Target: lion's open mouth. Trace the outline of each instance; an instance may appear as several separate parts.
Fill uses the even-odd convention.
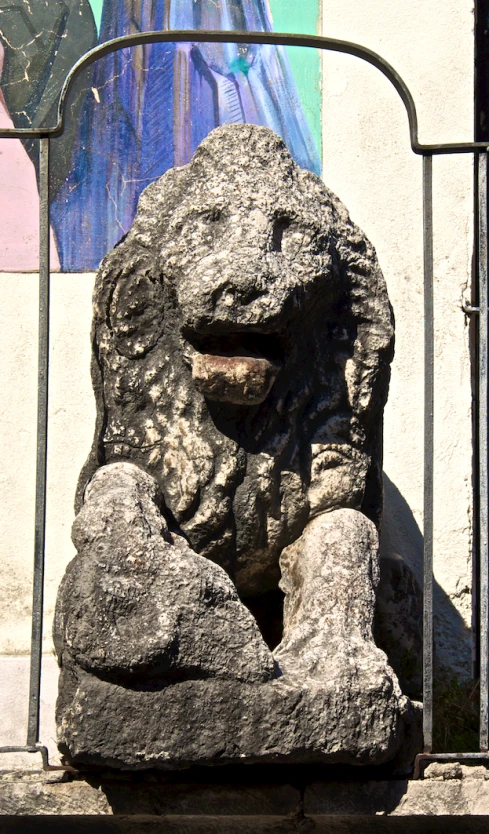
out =
[[[231,335],[207,336],[194,336],[191,341],[195,351],[192,358],[192,374],[195,386],[199,392],[209,399],[241,405],[257,405],[265,400],[271,389],[281,366],[280,356],[281,352],[278,340],[274,336],[252,333],[236,333]]]

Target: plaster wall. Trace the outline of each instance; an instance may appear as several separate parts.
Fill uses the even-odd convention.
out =
[[[325,181],[349,207],[352,216],[376,245],[396,315],[397,347],[385,424],[385,468],[387,479],[385,550],[401,554],[419,574],[422,549],[422,457],[423,329],[421,159],[410,151],[406,113],[395,91],[377,70],[348,56],[328,55],[323,62],[323,152]],[[437,587],[438,659],[461,676],[470,674],[471,516],[471,401],[469,331],[461,305],[470,295],[472,244],[472,160],[447,156],[434,161],[436,349],[436,391],[435,554]],[[20,701],[27,696],[27,681],[33,553],[36,400],[37,275],[2,275],[2,303],[0,311],[1,385],[0,572],[3,601],[0,611],[0,744],[22,739]],[[399,0],[353,0],[340,4],[323,3],[323,32],[329,36],[353,40],[379,52],[403,75],[418,105],[421,141],[472,140],[473,64],[473,9],[468,0],[413,0],[409,6]],[[52,745],[56,666],[52,658],[51,624],[57,586],[74,551],[70,541],[74,487],[91,443],[95,414],[89,376],[92,274],[52,275],[52,322],[44,644],[47,661],[43,674],[44,722],[41,737]]]
[[[396,317],[396,349],[389,400],[385,414],[385,445],[386,501],[384,550],[401,554],[421,576],[423,513],[423,326],[422,158],[411,152],[406,111],[396,91],[379,71],[356,58],[330,53],[323,58],[323,179],[347,205],[354,220],[362,227],[376,247]],[[470,156],[435,156],[433,164],[436,365],[435,374],[435,552],[437,660],[463,676],[470,674],[471,546],[471,380],[468,321],[462,309],[463,298],[470,300],[472,257],[473,164]],[[467,0],[416,0],[408,5],[398,0],[366,0],[342,4],[323,3],[323,35],[356,42],[378,53],[394,67],[410,88],[418,110],[420,142],[473,141],[473,5]]]

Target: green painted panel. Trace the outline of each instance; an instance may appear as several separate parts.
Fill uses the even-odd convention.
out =
[[[301,102],[317,148],[321,153],[322,140],[321,98],[321,70],[320,55],[317,50],[299,47],[287,48],[293,74],[298,90]],[[275,32],[287,32],[303,34],[318,34],[319,30],[320,0],[269,0]]]
[[[90,2],[97,27],[98,30],[100,30],[100,24],[103,4],[103,0],[90,0]]]

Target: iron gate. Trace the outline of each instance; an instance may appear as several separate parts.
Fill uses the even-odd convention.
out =
[[[407,111],[412,152],[423,157],[424,333],[424,539],[423,584],[423,721],[424,751],[417,756],[414,776],[420,776],[422,763],[431,760],[489,759],[489,554],[488,531],[488,298],[487,275],[488,243],[487,197],[488,177],[488,146],[485,142],[432,144],[421,144],[418,139],[417,113],[413,97],[400,75],[378,54],[351,42],[317,36],[276,33],[223,31],[169,30],[145,32],[113,39],[87,52],[72,68],[65,81],[59,99],[56,125],[50,128],[0,129],[0,138],[34,138],[39,140],[39,183],[40,205],[38,379],[37,438],[32,624],[28,721],[26,745],[0,747],[0,753],[31,752],[41,753],[44,769],[74,769],[49,765],[47,748],[40,742],[39,731],[45,543],[49,352],[50,254],[49,160],[51,139],[61,135],[65,127],[68,95],[78,74],[97,60],[120,49],[154,43],[228,43],[304,47],[349,54],[369,63],[382,72],[395,88]],[[473,473],[479,490],[477,559],[479,573],[480,751],[463,753],[433,753],[433,587],[434,353],[433,264],[433,156],[443,154],[473,154],[476,159],[476,276],[478,291],[478,306],[465,306],[465,312],[478,317],[477,403],[478,435],[474,440],[477,450],[477,471]]]

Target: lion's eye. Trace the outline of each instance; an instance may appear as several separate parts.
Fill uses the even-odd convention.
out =
[[[272,232],[271,250],[277,252],[282,252],[282,241],[284,232],[288,229],[292,222],[291,218],[285,216],[281,216],[275,219]]]
[[[215,206],[204,211],[202,215],[202,219],[207,223],[213,223],[217,222],[221,219],[222,215],[222,210],[219,206]]]

